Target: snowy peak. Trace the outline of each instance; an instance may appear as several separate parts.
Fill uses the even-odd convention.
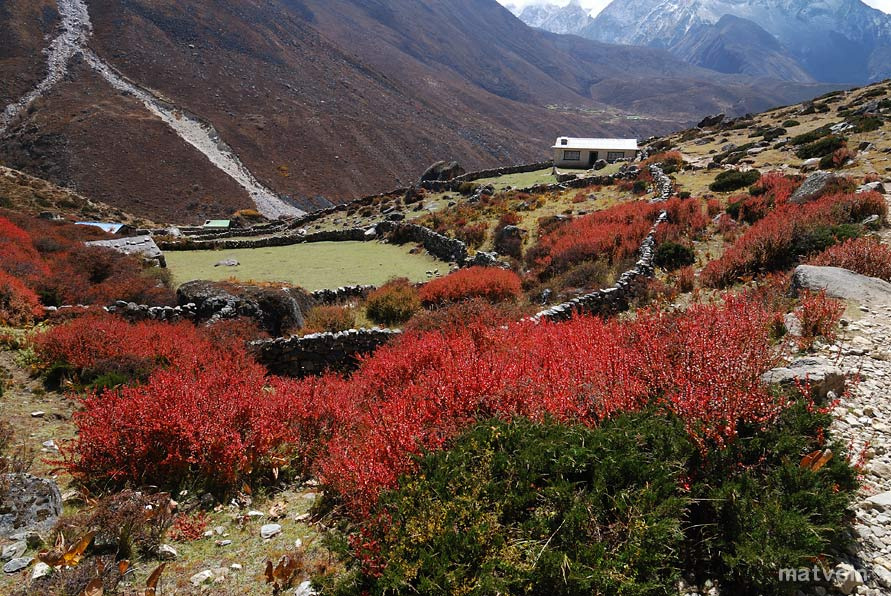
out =
[[[802,76],[826,82],[859,84],[883,79],[891,75],[891,16],[868,6],[860,0],[615,0],[579,30],[578,14],[587,12],[574,2],[565,7],[544,4],[527,6],[517,14],[530,25],[559,33],[573,33],[602,42],[629,45],[638,45],[668,49],[685,58],[693,46],[702,46],[704,28],[716,26],[726,14],[747,20],[772,35],[782,48],[773,48],[768,70],[787,73],[787,80],[803,80]],[[710,44],[728,44],[738,51],[741,42],[752,33],[740,26],[709,31]],[[759,70],[759,64],[749,62],[744,58],[740,63],[738,73],[750,73]],[[767,48],[754,46],[749,53],[753,59]]]
[[[594,20],[587,9],[581,6],[578,0],[572,0],[568,5],[564,6],[548,3],[528,5],[522,8],[508,5],[508,8],[525,23],[530,26],[556,33],[565,34],[578,34],[593,24]]]

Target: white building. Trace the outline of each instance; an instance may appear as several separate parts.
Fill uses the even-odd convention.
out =
[[[559,137],[554,146],[554,166],[560,168],[590,169],[596,161],[602,159],[608,162],[612,162],[622,159],[634,159],[639,151],[636,139],[582,138]]]

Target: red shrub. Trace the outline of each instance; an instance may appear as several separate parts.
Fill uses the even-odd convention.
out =
[[[0,325],[18,326],[30,324],[35,318],[40,316],[43,312],[37,295],[20,280],[5,272],[0,269]]]
[[[420,299],[426,306],[458,302],[472,298],[482,298],[494,303],[517,300],[521,293],[521,282],[517,274],[511,271],[498,268],[472,267],[454,272],[445,277],[433,280],[424,285],[419,292]]]
[[[270,481],[278,470],[291,461],[289,445],[294,444],[287,422],[290,408],[275,390],[266,391],[265,370],[237,352],[210,350],[189,364],[156,371],[145,385],[87,395],[73,419],[78,429],[77,437],[63,451],[64,467],[77,479],[85,483],[152,485],[176,487],[186,480],[195,479],[211,490],[224,492],[248,480]]]
[[[232,324],[212,327],[202,331],[187,321],[175,324],[151,321],[132,324],[119,317],[93,311],[52,328],[33,339],[33,346],[38,357],[48,365],[64,365],[71,368],[75,374],[95,370],[115,361],[144,362],[151,369],[158,367],[191,367],[211,353],[222,351],[243,354],[243,324],[233,328]]]
[[[777,206],[785,204],[802,182],[802,177],[793,177],[787,176],[779,172],[770,172],[763,175],[755,188],[760,189],[760,193],[768,199],[770,203]]]
[[[421,304],[416,287],[405,277],[392,280],[370,293],[366,300],[366,313],[373,322],[384,325],[398,325],[406,322],[421,308]]]
[[[800,306],[798,313],[802,328],[802,332],[798,342],[800,350],[809,350],[814,344],[817,338],[823,338],[831,343],[837,335],[838,326],[845,307],[840,301],[827,297],[824,290],[818,293],[806,292],[800,297]]]
[[[710,218],[714,218],[723,211],[723,209],[719,200],[713,198],[707,200],[707,213]]]
[[[760,272],[781,269],[793,263],[801,250],[808,250],[806,239],[821,228],[852,222],[858,222],[870,215],[877,214],[884,218],[888,211],[882,195],[876,193],[860,193],[852,195],[832,195],[804,205],[787,204],[773,210],[769,215],[751,226],[721,258],[708,264],[703,271],[702,278],[706,285],[717,287],[729,286],[743,276]]]
[[[447,332],[408,336],[370,356],[349,380],[333,377],[291,384],[297,402],[329,413],[305,417],[313,426],[300,432],[305,439],[316,433],[329,439],[316,465],[323,480],[359,514],[371,508],[380,490],[394,486],[399,476],[412,468],[412,455],[439,447],[473,421],[498,415],[579,420],[593,425],[617,412],[635,410],[655,402],[685,417],[693,436],[704,445],[721,445],[735,436],[738,423],[770,420],[781,407],[760,383],[760,375],[776,362],[767,340],[773,314],[753,299],[729,299],[725,306],[695,306],[685,313],[644,312],[634,323],[606,322],[596,318],[580,318],[564,324],[536,325],[525,321],[505,328],[474,324]]]
[[[891,281],[891,247],[880,243],[877,239],[871,238],[850,239],[839,245],[834,246],[808,260],[809,264],[820,266],[828,266],[844,268],[865,275]]]
[[[194,515],[177,514],[174,518],[171,526],[168,530],[168,536],[172,541],[179,542],[191,542],[201,539],[207,529],[209,520],[207,515],[203,512],[199,512]]]
[[[0,217],[0,267],[4,271],[23,280],[31,280],[47,274],[48,269],[32,243],[31,237],[27,232],[5,217]]]

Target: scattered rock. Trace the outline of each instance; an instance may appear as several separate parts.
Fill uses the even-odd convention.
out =
[[[27,544],[23,541],[20,541],[4,546],[0,555],[0,561],[7,562],[13,559],[22,557],[27,550]]]
[[[48,564],[38,561],[34,566],[31,576],[32,581],[39,579],[46,576],[50,574],[52,570]]]
[[[179,305],[194,304],[196,316],[199,321],[214,321],[242,316],[253,319],[266,331],[274,336],[280,336],[289,331],[299,329],[304,325],[303,312],[311,306],[312,300],[310,296],[301,290],[263,287],[232,283],[203,281],[199,280],[185,283],[176,291]]]
[[[819,167],[820,162],[820,158],[811,158],[804,161],[799,169],[803,172],[809,172],[816,171]]]
[[[30,414],[32,418],[42,418],[46,415],[44,411],[35,411]]]
[[[312,587],[311,581],[307,580],[298,585],[294,593],[294,596],[314,596],[318,594]]]
[[[598,171],[606,168],[608,165],[607,161],[602,159],[599,159],[594,163],[593,168],[596,171]]]
[[[891,284],[882,280],[862,275],[838,267],[823,267],[807,265],[798,266],[793,275],[792,286],[795,291],[803,289],[816,291],[823,290],[831,297],[865,303],[891,304]]]
[[[836,566],[834,575],[835,579],[835,585],[841,593],[847,596],[853,593],[858,587],[863,585],[863,579],[859,572],[851,564],[843,563]]]
[[[158,558],[163,561],[172,561],[178,559],[178,553],[175,548],[167,544],[161,544],[158,549]]]
[[[281,533],[283,527],[279,524],[267,524],[261,527],[261,537],[264,539],[269,539]]]
[[[825,358],[817,357],[799,359],[786,367],[777,368],[767,372],[762,377],[763,382],[788,387],[807,380],[815,396],[821,400],[826,400],[830,392],[840,395],[844,392],[845,382],[845,377],[842,371],[831,361]]]
[[[724,114],[718,114],[703,118],[697,126],[697,128],[703,129],[704,128],[709,128],[717,126],[724,122],[726,115]]]
[[[882,510],[891,510],[891,490],[877,495],[867,498],[865,502],[874,507],[878,508]]]
[[[451,180],[466,173],[464,169],[455,161],[450,162],[440,161],[433,164],[424,172],[420,178],[421,182],[430,181],[446,181]]]
[[[210,581],[214,578],[214,573],[210,570],[205,570],[195,574],[190,578],[190,583],[195,586],[199,586],[206,583]]]
[[[23,533],[49,531],[55,524],[62,511],[62,500],[60,492],[54,481],[35,477],[28,474],[10,474],[5,477],[9,488],[0,500],[0,538],[17,533]]]
[[[794,193],[790,198],[789,202],[795,204],[803,204],[817,199],[823,195],[827,190],[829,186],[837,180],[836,175],[829,172],[819,171],[810,175]]]
[[[233,267],[240,266],[240,262],[235,259],[227,259],[217,262],[213,267]]]
[[[31,557],[19,557],[11,560],[4,565],[3,568],[4,573],[11,574],[21,571],[29,566],[35,559]]]

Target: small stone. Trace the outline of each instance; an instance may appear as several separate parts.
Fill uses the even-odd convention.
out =
[[[51,439],[42,443],[43,447],[49,450],[58,451],[58,447],[54,440]]]
[[[234,563],[230,565],[230,569],[232,569],[234,571],[239,571],[243,569],[242,565],[237,563]]]
[[[41,418],[45,416],[45,412],[43,411],[35,411],[30,414],[32,418]]]
[[[262,511],[252,510],[247,513],[248,517],[264,517],[265,515]]]
[[[299,549],[303,547],[303,543],[301,539],[300,540],[299,538],[295,540],[295,548]]]
[[[52,570],[50,566],[43,562],[37,562],[34,567],[32,573],[31,577],[32,581],[43,577],[50,574]]]
[[[843,563],[836,566],[834,576],[834,582],[839,591],[846,596],[853,594],[858,587],[863,585],[863,579],[859,572],[851,565],[847,563]]]
[[[295,521],[300,522],[304,522],[310,519],[310,517],[311,517],[309,513],[305,513],[298,515],[295,517]]]
[[[216,541],[216,546],[220,547],[224,547],[228,546],[232,544],[232,540],[227,539],[223,540]]]
[[[878,584],[886,588],[891,588],[891,571],[880,565],[878,565],[873,568],[873,574]]]
[[[210,570],[206,570],[195,574],[190,578],[190,582],[195,586],[199,586],[213,579],[215,574]]]
[[[879,494],[866,499],[866,503],[874,507],[881,509],[891,509],[891,491]]]
[[[27,550],[27,544],[23,541],[19,541],[3,547],[2,552],[0,555],[0,561],[6,562],[22,556]]]
[[[214,531],[212,530],[208,530],[204,532],[203,536],[206,537],[213,537],[214,535]]]
[[[3,567],[3,571],[8,574],[16,573],[28,567],[35,560],[31,557],[22,557],[18,558],[15,558],[6,563]]]
[[[282,529],[282,526],[278,524],[268,524],[261,527],[261,537],[264,539],[269,539],[281,533]]]
[[[296,589],[293,596],[315,596],[317,593],[312,587],[311,581],[308,580],[301,583]]]
[[[165,561],[170,561],[178,559],[178,553],[175,548],[167,544],[161,544],[158,549],[158,556],[160,560]]]

